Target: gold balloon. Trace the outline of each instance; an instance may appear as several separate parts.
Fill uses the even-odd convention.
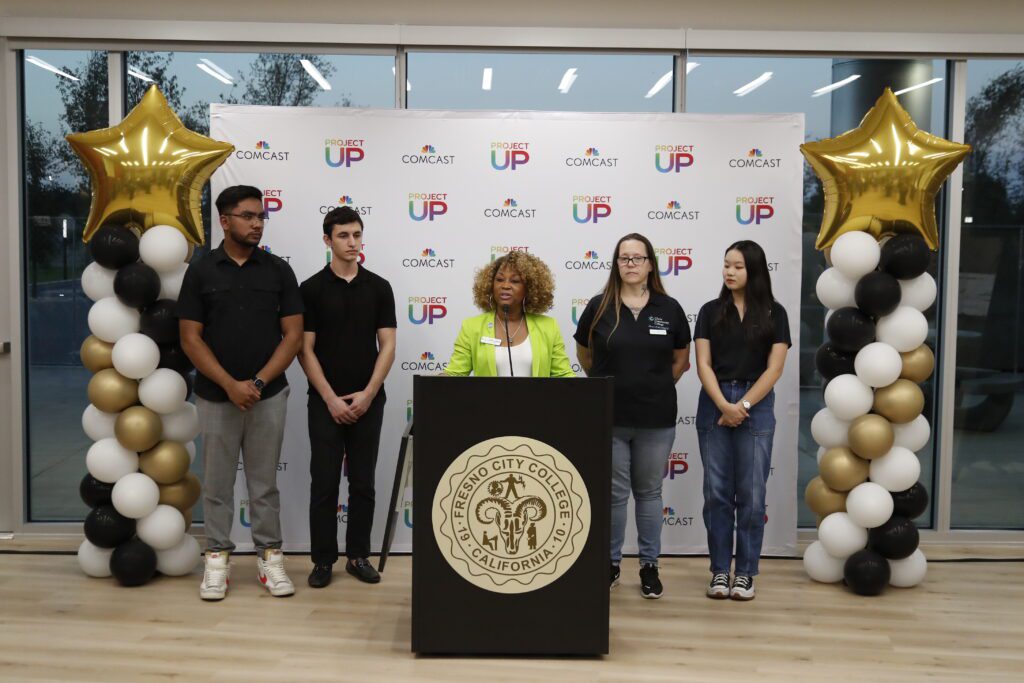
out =
[[[113,344],[105,342],[90,334],[83,342],[80,349],[80,357],[83,364],[89,371],[95,373],[104,369],[113,367],[112,360],[112,354]]]
[[[119,443],[129,450],[139,452],[146,451],[152,448],[159,442],[162,435],[162,421],[159,415],[150,409],[143,406],[132,406],[120,413],[115,422],[115,435]]]
[[[190,463],[188,452],[182,444],[175,441],[165,440],[158,443],[150,449],[140,454],[139,463],[141,471],[159,484],[172,484],[182,479],[188,471]]]
[[[200,482],[194,473],[188,472],[182,479],[174,483],[159,486],[160,492],[159,503],[173,506],[183,513],[189,512],[199,499],[201,488]]]
[[[850,231],[867,231],[877,239],[886,234],[908,232],[920,234],[932,250],[938,249],[938,233],[935,215],[935,197],[943,182],[970,151],[970,146],[949,141],[920,130],[889,88],[887,88],[874,106],[866,114],[857,128],[833,138],[802,144],[800,149],[822,182],[824,194],[824,215],[815,246],[819,250],[832,245],[839,236]]]
[[[109,413],[117,413],[138,402],[138,382],[120,375],[113,367],[97,371],[89,382],[87,390],[88,400],[99,410]]]
[[[892,384],[875,390],[874,398],[873,411],[886,418],[893,423],[901,424],[909,422],[916,418],[922,412],[925,400],[921,388],[915,383],[906,379],[898,379]]]
[[[810,509],[818,515],[823,517],[833,513],[845,511],[847,493],[833,490],[826,485],[820,476],[812,479],[805,489],[805,501]]]
[[[848,491],[867,480],[869,467],[868,461],[857,456],[853,451],[846,447],[836,447],[827,450],[823,455],[819,464],[819,471],[822,481],[831,489],[838,491]]]
[[[83,241],[88,242],[100,227],[108,223],[137,225],[144,230],[160,222],[177,227],[190,242],[202,245],[204,241],[201,204],[203,186],[234,149],[232,145],[214,140],[185,128],[156,86],[149,88],[135,107],[118,126],[68,135],[67,139],[90,175],[92,192],[90,212],[83,234]]]
[[[849,448],[857,455],[868,460],[880,457],[888,452],[893,447],[895,435],[891,424],[884,416],[873,414],[868,414],[852,420],[848,433]]]
[[[902,359],[902,368],[900,377],[916,383],[921,383],[928,379],[931,375],[934,369],[935,359],[933,352],[926,344],[922,345],[911,351],[900,354]]]

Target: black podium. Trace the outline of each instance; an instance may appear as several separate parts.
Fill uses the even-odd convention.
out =
[[[612,379],[469,378],[416,376],[414,382],[416,459],[413,469],[414,540],[412,602],[412,651],[420,653],[451,654],[591,655],[608,653],[610,483]]]

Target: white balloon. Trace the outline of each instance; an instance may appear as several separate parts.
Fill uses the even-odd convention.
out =
[[[184,444],[189,456],[190,465],[194,462],[196,455],[196,446],[194,441],[190,441]]]
[[[193,403],[185,403],[183,407],[174,412],[161,415],[163,426],[163,439],[184,442],[193,441],[199,435],[199,425],[197,409]]]
[[[833,267],[825,270],[819,277],[816,284],[816,293],[819,300],[826,308],[835,309],[851,306],[855,306],[855,299],[854,295],[856,282],[845,276],[840,271]]]
[[[157,225],[148,229],[143,233],[139,243],[139,251],[141,260],[161,274],[174,271],[184,262],[188,254],[188,242],[182,233],[177,229],[168,225]]]
[[[818,464],[820,465],[821,458],[828,449],[827,449],[823,447],[819,447],[817,450],[816,455],[816,459]]]
[[[890,385],[898,379],[902,369],[902,359],[897,350],[890,345],[882,342],[872,342],[863,347],[855,357],[854,366],[857,377],[867,386],[876,388]]]
[[[140,472],[135,472],[124,476],[117,480],[111,493],[112,504],[119,513],[129,518],[140,519],[150,514],[157,508],[159,499],[159,488],[155,481],[148,476]]]
[[[863,232],[847,232],[840,236],[833,245],[830,254],[831,260],[834,267],[847,277],[855,281],[866,274],[876,269],[880,258],[880,247],[877,241],[870,234]]]
[[[84,270],[81,277],[81,284],[84,292],[89,299],[95,302],[101,299],[115,296],[113,285],[116,270],[106,268],[93,261]]]
[[[136,332],[122,336],[114,345],[112,352],[112,361],[115,370],[123,376],[133,379],[143,379],[155,371],[159,365],[160,357],[160,349],[154,340],[146,335]]]
[[[827,553],[836,559],[844,560],[854,553],[864,548],[868,540],[868,533],[867,529],[856,524],[846,512],[836,512],[825,517],[819,526],[818,533],[820,542]]]
[[[931,307],[937,297],[937,287],[934,279],[929,273],[924,273],[916,278],[905,280],[898,280],[901,291],[901,305],[911,307],[920,311],[924,311]]]
[[[179,295],[185,273],[188,267],[188,263],[183,263],[177,269],[161,275],[160,279],[161,283],[161,290],[159,295],[159,299],[166,299],[176,301]]]
[[[111,576],[111,571],[109,565],[111,556],[114,549],[109,549],[99,548],[86,539],[81,544],[78,550],[77,556],[80,567],[85,574],[91,577],[102,578]]]
[[[915,454],[906,448],[895,445],[889,452],[878,458],[871,460],[869,466],[869,479],[892,492],[904,491],[912,487],[918,481],[921,470],[920,462]]]
[[[848,439],[849,421],[840,420],[827,408],[823,408],[812,418],[811,427],[812,436],[818,445],[825,448],[829,448],[848,445]]]
[[[87,452],[86,465],[88,472],[99,481],[107,483],[115,483],[125,476],[138,471],[138,454],[125,448],[114,438],[103,438],[92,445]]]
[[[827,309],[824,318],[823,328],[827,328],[828,321],[835,311],[837,309]]]
[[[107,413],[99,410],[93,404],[87,406],[82,415],[82,426],[84,431],[91,440],[96,441],[109,438],[114,438],[115,434],[114,430],[117,414]]]
[[[920,548],[906,558],[897,560],[888,560],[891,572],[890,585],[896,587],[907,588],[916,586],[924,580],[927,572],[927,560]]]
[[[853,522],[858,525],[869,529],[881,526],[891,517],[894,509],[894,502],[888,490],[875,482],[863,482],[852,489],[847,497],[846,510]]]
[[[893,423],[892,425],[895,436],[894,445],[899,446],[915,452],[921,450],[927,444],[930,437],[930,426],[926,418],[922,415],[918,415],[915,419],[908,423],[901,424]]]
[[[833,557],[829,555],[820,541],[815,541],[806,548],[803,558],[804,569],[812,580],[824,583],[835,583],[843,579],[844,571],[844,560]]]
[[[157,505],[155,510],[137,521],[136,532],[141,540],[156,550],[164,550],[172,548],[180,542],[185,531],[185,519],[181,512],[169,505]]]
[[[824,393],[824,399],[827,407],[838,420],[851,421],[871,411],[875,392],[855,375],[845,374],[837,376],[827,383]]]
[[[177,372],[168,368],[158,368],[140,381],[138,391],[141,404],[159,414],[172,413],[183,408],[188,389],[184,378]]]
[[[879,319],[876,324],[876,339],[893,347],[899,352],[904,353],[914,350],[924,342],[928,333],[928,324],[924,315],[918,310],[909,306],[900,306],[892,313]]]
[[[184,534],[179,543],[169,549],[157,551],[157,571],[167,576],[181,576],[191,573],[199,564],[201,560],[201,550],[198,542],[192,535]]]
[[[139,331],[140,317],[139,312],[122,304],[115,296],[102,298],[92,305],[88,313],[88,326],[92,334],[101,340],[111,343],[116,343],[122,336]]]

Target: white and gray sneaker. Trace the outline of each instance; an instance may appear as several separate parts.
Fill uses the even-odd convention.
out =
[[[294,585],[286,573],[284,566],[284,553],[279,549],[265,549],[262,556],[257,556],[258,580],[274,597],[281,597],[293,595],[295,591]]]
[[[730,585],[730,578],[728,573],[718,573],[713,575],[711,582],[706,592],[707,597],[714,599],[726,599],[729,597]]]
[[[229,554],[225,552],[207,552],[205,558],[205,566],[203,579],[200,589],[200,599],[212,601],[222,600],[226,595],[230,581],[230,573]]]
[[[733,600],[747,601],[754,599],[755,593],[753,577],[741,575],[737,575],[734,580],[730,595]]]

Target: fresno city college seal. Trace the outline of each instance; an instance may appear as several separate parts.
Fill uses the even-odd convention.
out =
[[[470,447],[455,459],[441,478],[433,500],[432,520],[436,542],[449,565],[462,577],[477,587],[494,592],[510,594],[537,590],[555,581],[572,566],[581,553],[588,537],[591,519],[589,495],[582,477],[566,457],[548,444],[526,437],[505,436],[487,440]]]

